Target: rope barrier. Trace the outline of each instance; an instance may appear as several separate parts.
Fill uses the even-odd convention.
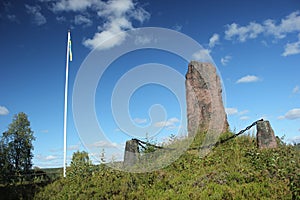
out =
[[[203,149],[212,148],[210,147],[215,147],[228,141],[242,134],[253,127],[253,126],[257,125],[258,122],[263,121],[263,119],[260,119],[254,122],[250,125],[246,127],[246,128],[231,136],[225,139],[219,141],[215,143],[209,145],[198,147],[190,148],[187,150]],[[140,146],[144,149],[146,149],[145,145],[151,146],[158,149],[175,150],[174,148],[167,148],[160,146],[155,145],[148,142],[143,141],[136,138],[131,139],[134,140],[138,143],[139,147]]]
[[[209,145],[191,148],[188,148],[188,150],[193,150],[204,149],[208,148],[215,147],[228,141],[242,134],[253,127],[253,126],[257,125],[258,122],[263,121],[263,119],[261,119],[254,122],[250,125],[246,127],[246,128],[231,136],[225,139],[219,141],[215,143]],[[35,172],[28,174],[6,174],[6,177],[19,177],[38,176],[54,174],[60,174],[60,172],[40,172],[34,173]],[[145,145],[151,146],[158,149],[171,150],[177,150],[174,148],[168,148],[161,146],[155,145],[148,142],[143,141],[136,138],[131,139],[134,140],[138,143],[138,145],[144,149],[146,149],[146,147]]]
[[[145,145],[151,146],[158,149],[171,150],[177,150],[174,148],[168,148],[160,146],[155,145],[148,142],[143,141],[136,138],[131,139],[134,140],[138,143],[138,145],[144,149],[145,149],[147,148],[143,145]]]

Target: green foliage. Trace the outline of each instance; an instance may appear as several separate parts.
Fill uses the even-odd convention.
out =
[[[143,154],[151,153],[156,151],[157,149],[153,146],[152,146],[153,145],[157,145],[156,142],[152,141],[147,138],[146,139],[147,144],[144,145],[143,148],[140,148],[140,153]],[[153,144],[151,145],[150,144],[151,144]]]
[[[30,127],[30,123],[26,114],[21,112],[14,116],[14,118],[7,131],[3,133],[3,135],[1,138],[0,150],[1,158],[0,162],[2,179],[5,182],[19,181],[19,177],[25,174],[29,174],[32,166],[33,151],[33,147],[32,142],[34,139],[33,132]]]
[[[79,151],[73,153],[71,164],[67,171],[67,175],[70,179],[78,181],[80,181],[81,178],[85,178],[91,174],[91,162],[89,158],[88,153],[84,151],[81,152]]]
[[[300,152],[294,146],[281,143],[277,149],[257,150],[254,136],[244,135],[228,141],[212,149],[212,152],[203,158],[199,158],[199,153],[195,153],[195,150],[189,150],[173,163],[166,167],[150,173],[128,173],[111,169],[103,164],[95,166],[90,165],[86,165],[86,171],[92,171],[90,175],[80,177],[76,182],[70,177],[62,178],[47,186],[43,190],[36,194],[35,199],[300,199],[299,182],[300,166]],[[233,134],[228,133],[221,136],[224,139]]]
[[[287,181],[289,186],[292,193],[293,199],[300,199],[300,154],[298,149],[291,145],[281,145],[281,147],[277,149],[268,149],[263,151],[256,149],[251,149],[246,155],[251,160],[249,160],[252,165],[256,171],[263,171],[263,175],[269,177],[273,179],[282,179]]]

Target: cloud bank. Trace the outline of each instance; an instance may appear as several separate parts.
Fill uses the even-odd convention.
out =
[[[285,119],[292,120],[299,119],[300,117],[300,108],[295,108],[290,110],[283,116],[279,116],[278,119]]]
[[[126,33],[125,31],[134,29],[133,21],[136,21],[142,23],[150,17],[150,14],[146,11],[140,6],[132,0],[111,0],[107,1],[91,0],[60,0],[52,4],[52,9],[54,13],[71,11],[76,12],[85,12],[89,11],[95,13],[99,19],[99,22],[105,22],[97,26],[97,31],[91,38],[87,38],[83,40],[83,45],[91,49],[97,48],[101,50],[104,49],[108,49],[120,44],[124,41],[126,37]],[[93,23],[87,16],[81,15],[77,15],[75,18],[75,25],[84,24],[89,26]],[[100,46],[98,45],[103,44]]]
[[[32,15],[33,19],[32,23],[33,23],[39,26],[45,24],[47,21],[45,17],[41,12],[41,7],[38,5],[33,6],[25,4],[25,8],[27,13],[31,15]]]
[[[248,25],[242,26],[236,23],[228,24],[225,31],[225,40],[236,40],[240,42],[244,42],[250,39],[254,39],[261,35],[272,36],[276,39],[281,39],[285,38],[289,34],[298,33],[298,40],[293,42],[287,43],[284,48],[284,53],[283,51],[282,56],[287,56],[296,54],[300,54],[300,11],[295,11],[297,12],[293,12],[284,18],[278,23],[275,20],[269,19],[266,20],[261,23],[254,22],[250,22]]]

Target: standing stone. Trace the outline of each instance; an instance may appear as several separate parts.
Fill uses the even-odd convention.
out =
[[[191,61],[188,66],[188,71],[186,75],[186,93],[187,111],[188,129],[188,133],[189,137],[193,137],[198,133],[204,133],[208,131],[213,134],[213,137],[216,138],[222,133],[228,130],[228,126],[227,118],[223,104],[222,97],[222,89],[219,77],[216,72],[216,68],[210,63],[203,63],[195,61]]]
[[[133,139],[131,140],[126,141],[125,151],[124,158],[124,165],[125,167],[132,166],[138,162],[139,156],[139,152],[138,141]]]
[[[270,121],[259,121],[257,124],[257,144],[259,149],[270,148],[277,148],[277,144],[275,135],[273,130],[269,122]]]

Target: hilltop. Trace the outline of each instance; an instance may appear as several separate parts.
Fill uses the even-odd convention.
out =
[[[203,158],[199,158],[199,154],[197,150],[191,150],[187,151],[174,162],[165,168],[149,173],[128,173],[112,169],[103,164],[98,166],[90,165],[77,169],[78,173],[74,174],[69,173],[67,178],[61,178],[43,188],[35,195],[35,199],[300,199],[300,156],[299,145],[287,145],[278,139],[279,148],[275,149],[270,149],[258,150],[255,137],[250,135],[242,135],[214,148],[210,154]],[[232,133],[226,133],[220,138],[229,137]]]

